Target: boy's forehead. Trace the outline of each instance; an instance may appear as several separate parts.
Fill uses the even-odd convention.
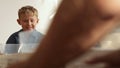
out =
[[[20,14],[19,17],[20,18],[24,18],[33,17],[37,17],[35,14],[31,13],[26,13],[28,14],[22,13],[24,14]]]
[[[24,19],[33,18],[37,18],[37,16],[32,14],[23,14],[18,18],[20,19]]]

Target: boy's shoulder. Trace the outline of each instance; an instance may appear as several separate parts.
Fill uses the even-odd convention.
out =
[[[22,28],[21,30],[15,32],[10,35],[13,36],[18,36],[18,35],[22,30],[23,32]]]

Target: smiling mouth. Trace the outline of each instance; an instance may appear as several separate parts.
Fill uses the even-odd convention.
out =
[[[31,27],[29,28],[27,29],[34,29]]]
[[[27,27],[28,28],[25,28],[29,30],[34,28],[30,27]]]

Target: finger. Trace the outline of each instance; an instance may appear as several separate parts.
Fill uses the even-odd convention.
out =
[[[96,63],[107,63],[107,64],[118,65],[118,63],[117,62],[120,62],[120,58],[119,58],[120,57],[120,51],[116,51],[109,54],[103,56],[97,56],[92,58],[93,58],[87,61],[88,64],[96,64]],[[116,62],[116,61],[118,61]]]
[[[113,66],[109,65],[104,68],[120,68],[120,66]]]
[[[91,59],[86,61],[87,64],[93,64],[102,63],[106,62],[106,57],[95,57]]]

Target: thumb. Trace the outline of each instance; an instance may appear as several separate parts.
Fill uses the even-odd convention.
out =
[[[95,57],[94,57],[86,61],[85,63],[90,64],[95,64],[100,63],[104,63],[108,61],[108,58],[105,56],[98,56],[100,57],[97,56]]]
[[[94,57],[89,60],[86,61],[87,64],[92,64],[103,63],[112,64],[116,64],[116,62],[120,62],[120,51],[115,51],[106,55],[100,56],[98,56]]]

